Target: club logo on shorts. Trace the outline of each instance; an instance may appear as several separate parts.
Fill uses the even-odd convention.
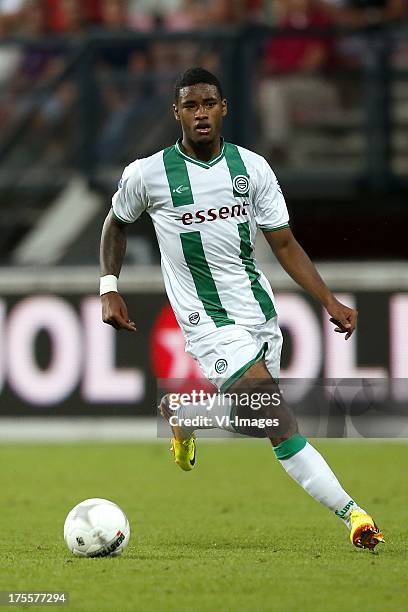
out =
[[[218,359],[215,364],[215,369],[218,374],[223,374],[227,369],[228,365],[226,360],[224,359]]]
[[[196,325],[199,323],[200,319],[200,315],[198,312],[194,312],[189,315],[189,321],[192,325]]]
[[[234,177],[233,182],[233,186],[234,192],[235,192],[239,195],[246,195],[248,194],[249,186],[249,179],[247,176],[243,175],[238,175]]]

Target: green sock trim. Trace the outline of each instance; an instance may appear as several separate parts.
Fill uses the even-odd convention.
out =
[[[306,438],[301,435],[297,433],[288,439],[282,442],[274,448],[274,451],[278,460],[285,460],[290,458],[296,454],[305,447],[307,442]]]

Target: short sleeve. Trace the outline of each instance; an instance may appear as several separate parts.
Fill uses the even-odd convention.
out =
[[[125,168],[117,190],[112,199],[112,207],[115,217],[120,221],[127,223],[131,223],[137,220],[147,207],[148,201],[146,189],[144,185],[139,159]]]
[[[263,164],[260,169],[260,173],[254,195],[255,215],[257,226],[264,231],[272,231],[285,228],[289,226],[289,217],[284,197],[276,176],[267,162],[263,159]]]

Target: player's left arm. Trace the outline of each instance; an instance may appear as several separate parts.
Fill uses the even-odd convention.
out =
[[[323,280],[309,257],[295,238],[289,227],[273,231],[264,231],[265,237],[281,265],[294,281],[298,284],[308,293],[322,304],[330,315],[330,321],[336,325],[335,332],[344,333],[346,341],[354,331],[357,321],[357,310],[350,308],[338,301]]]

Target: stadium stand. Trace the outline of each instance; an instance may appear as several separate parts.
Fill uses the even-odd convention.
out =
[[[34,236],[73,193],[81,193],[82,208],[89,211],[70,233],[77,247],[73,251],[67,243],[55,263],[96,263],[99,226],[124,165],[174,141],[179,133],[171,114],[171,88],[176,75],[188,65],[201,65],[220,74],[226,84],[231,113],[225,127],[225,137],[265,154],[276,169],[307,244],[313,240],[305,228],[309,215],[339,220],[342,207],[354,213],[359,224],[366,222],[368,208],[380,222],[384,197],[394,214],[386,227],[398,233],[405,210],[402,194],[408,171],[408,109],[406,21],[406,4],[395,0],[374,3],[301,0],[295,2],[166,0],[146,1],[9,0],[0,3],[0,121],[3,127],[0,136],[0,262],[24,263]],[[157,262],[154,236],[147,220],[137,226],[129,257],[136,263]],[[344,257],[341,232],[332,244],[313,243],[312,254],[316,257]],[[377,256],[400,256],[402,246],[394,239]],[[348,246],[353,257],[364,257],[366,252],[356,236],[355,244]]]

